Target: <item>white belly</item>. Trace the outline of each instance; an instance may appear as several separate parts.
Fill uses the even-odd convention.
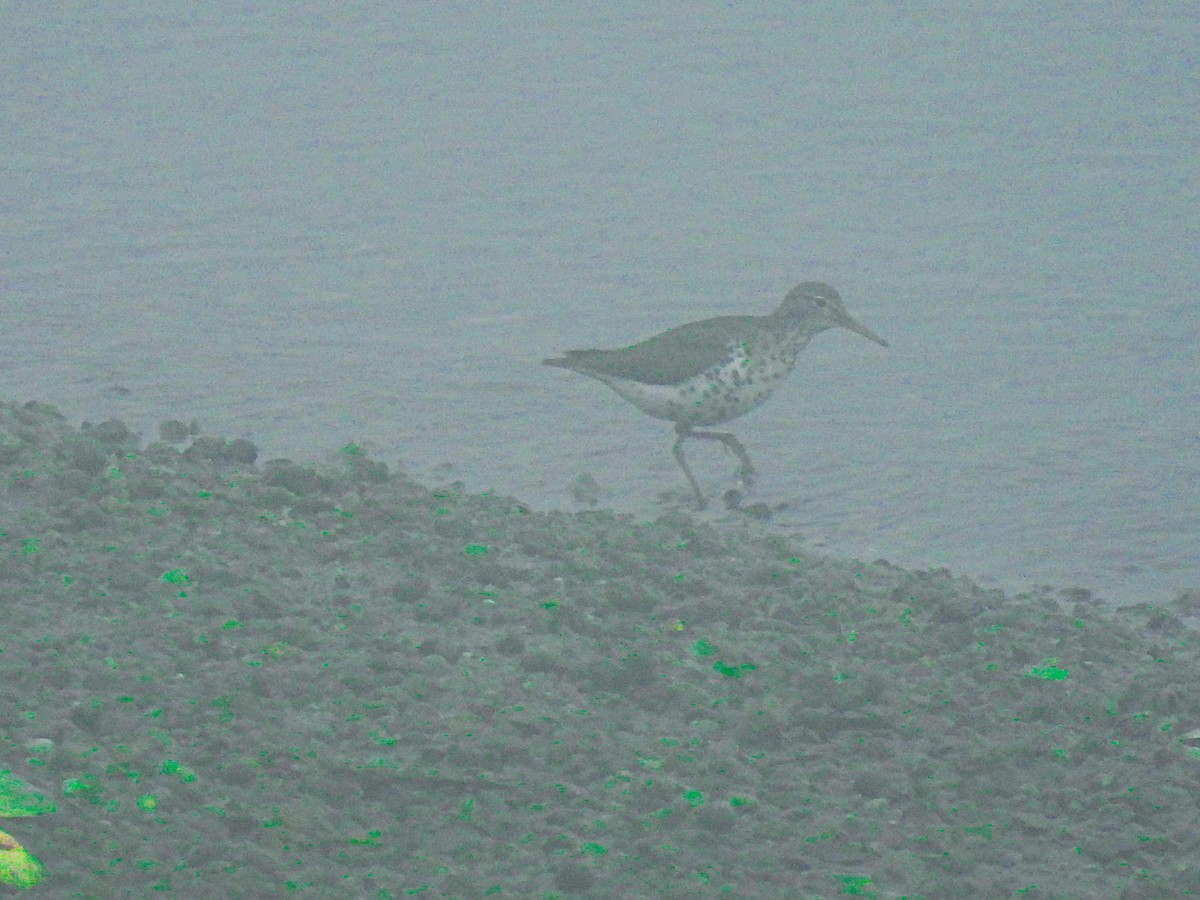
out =
[[[739,356],[725,365],[711,369],[680,385],[653,385],[606,375],[593,375],[607,384],[621,396],[649,415],[678,423],[686,427],[716,425],[733,419],[757,407],[769,397],[794,366],[795,356],[779,365],[767,367],[756,366],[752,371],[747,357]]]

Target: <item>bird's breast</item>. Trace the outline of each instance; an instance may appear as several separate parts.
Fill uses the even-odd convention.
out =
[[[741,347],[735,348],[728,358],[677,384],[668,385],[650,384],[612,376],[600,378],[621,396],[649,415],[675,422],[688,427],[716,425],[733,419],[755,408],[767,399],[794,367],[798,350],[777,344],[767,348],[760,348],[757,352]]]

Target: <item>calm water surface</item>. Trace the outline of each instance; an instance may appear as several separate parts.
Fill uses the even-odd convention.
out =
[[[794,282],[816,278],[837,285],[852,312],[892,343],[888,352],[845,331],[818,336],[795,374],[762,409],[733,424],[762,471],[754,499],[788,504],[775,523],[835,552],[953,570],[1008,587],[1084,585],[1109,600],[1161,603],[1200,583],[1200,129],[1199,22],[1189,4],[1073,6],[1069,15],[1029,2],[982,14],[953,6],[919,15],[888,3],[797,11],[792,4],[690,7],[441,4],[380,10],[286,4],[173,4],[143,16],[79,4],[8,6],[0,16],[0,101],[7,139],[2,178],[0,362],[7,397],[52,402],[74,420],[120,417],[149,436],[162,418],[200,419],[209,432],[255,439],[264,454],[313,461],[351,439],[419,474],[513,494],[538,508],[571,507],[570,483],[582,471],[595,476],[605,505],[648,517],[688,496],[669,452],[671,432],[590,380],[539,366],[540,359],[573,347],[622,346],[693,318],[771,310]],[[697,474],[714,495],[730,485],[733,462],[702,443],[690,452]]]

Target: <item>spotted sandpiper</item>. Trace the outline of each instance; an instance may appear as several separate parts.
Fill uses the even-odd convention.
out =
[[[712,318],[680,326],[623,349],[567,351],[564,357],[544,360],[544,364],[569,369],[601,381],[647,414],[674,422],[677,438],[672,452],[694,492],[701,510],[706,506],[705,498],[685,459],[682,444],[687,437],[718,440],[739,458],[741,481],[748,486],[755,470],[743,445],[732,433],[694,430],[698,427],[725,423],[759,406],[794,368],[799,353],[817,333],[835,327],[845,327],[887,348],[888,343],[847,313],[837,290],[820,282],[805,282],[792,289],[775,312],[764,316],[732,316]]]

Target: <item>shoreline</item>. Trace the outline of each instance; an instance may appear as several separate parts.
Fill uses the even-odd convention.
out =
[[[57,800],[57,813],[5,824],[43,863],[61,896],[219,888],[229,895],[398,895],[423,888],[441,896],[592,896],[821,895],[868,884],[883,895],[1003,896],[1037,883],[1050,896],[1115,896],[1125,889],[1200,890],[1200,875],[1178,864],[1192,845],[1189,792],[1200,753],[1185,736],[1200,724],[1190,693],[1200,674],[1191,641],[1200,592],[1185,592],[1172,605],[1107,608],[1085,592],[1010,595],[950,574],[825,557],[786,537],[705,524],[682,512],[639,523],[608,511],[533,513],[517,499],[416,483],[348,445],[317,466],[258,459],[253,443],[206,436],[176,422],[148,445],[118,421],[75,427],[44,404],[0,403],[0,596],[0,708],[7,709],[0,766]]]

